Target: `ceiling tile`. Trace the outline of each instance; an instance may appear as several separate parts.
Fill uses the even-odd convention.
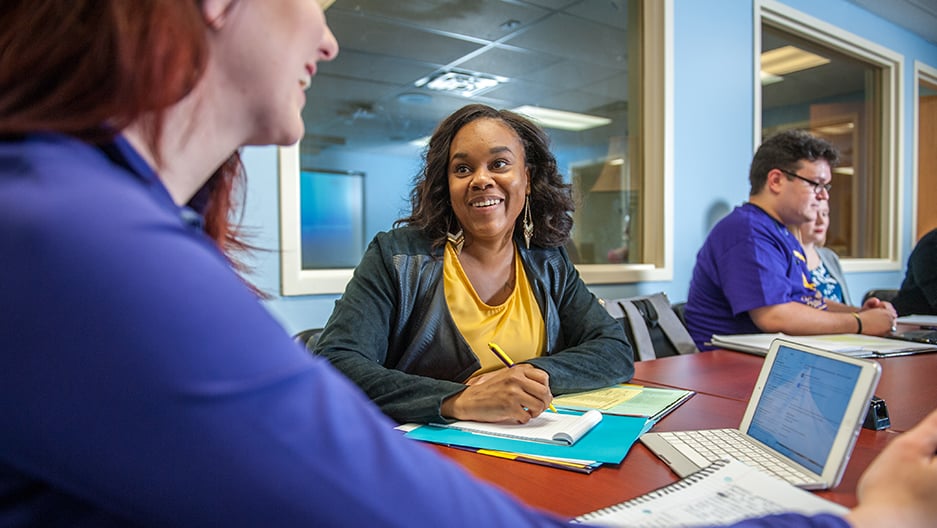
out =
[[[333,13],[329,10],[329,26],[342,48],[379,55],[440,64],[446,64],[480,48],[482,44],[412,28],[407,30],[407,38],[401,38],[400,26],[366,17],[358,16],[340,10]]]
[[[459,64],[458,67],[470,71],[487,73],[508,78],[521,77],[528,73],[542,70],[551,66],[562,60],[558,57],[533,51],[492,48],[479,55]]]
[[[385,83],[401,85],[408,85],[438,69],[442,65],[414,61],[392,57],[380,56],[348,49],[342,49],[339,54],[340,59],[335,61],[319,63],[319,74],[364,80],[380,80]]]
[[[564,14],[556,14],[536,24],[528,30],[507,41],[508,44],[581,61],[611,67],[623,67],[626,61],[626,32],[609,26],[588,21]]]
[[[575,4],[564,10],[568,13],[582,17],[592,21],[613,26],[623,31],[627,28],[627,22],[628,0],[607,0],[605,1],[587,1]]]

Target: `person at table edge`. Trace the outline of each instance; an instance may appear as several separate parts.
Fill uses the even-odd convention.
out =
[[[856,333],[880,336],[894,330],[896,312],[890,304],[875,298],[868,299],[860,308],[824,299],[811,282],[802,246],[792,232],[805,222],[815,221],[820,202],[829,199],[831,170],[838,160],[838,153],[831,144],[802,130],[785,130],[765,140],[754,155],[749,174],[750,188],[749,201],[738,207],[715,225],[698,253],[691,280],[685,311],[686,322],[691,335],[701,351],[712,347],[707,345],[713,334],[782,333],[793,335]]]
[[[438,125],[426,149],[424,166],[411,193],[411,214],[396,223],[403,226],[374,237],[314,348],[363,389],[390,417],[400,422],[439,422],[454,419],[494,422],[507,420],[524,423],[547,408],[553,395],[603,387],[629,380],[633,374],[633,353],[622,329],[586,287],[564,249],[572,224],[573,202],[570,187],[560,175],[545,132],[524,116],[474,103],[455,111]],[[517,364],[508,370],[487,347],[495,341]]]

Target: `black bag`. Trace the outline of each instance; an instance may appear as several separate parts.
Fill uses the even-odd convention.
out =
[[[635,350],[635,360],[646,360],[683,354],[697,353],[698,351],[686,328],[673,310],[667,297],[662,291],[651,295],[603,300],[606,310],[621,323],[627,337]]]

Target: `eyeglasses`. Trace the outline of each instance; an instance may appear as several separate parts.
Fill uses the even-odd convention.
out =
[[[823,184],[804,177],[797,174],[793,172],[783,169],[779,168],[779,170],[785,174],[790,177],[796,178],[808,183],[813,186],[814,193],[818,195],[825,190],[829,194],[833,185],[830,183]]]

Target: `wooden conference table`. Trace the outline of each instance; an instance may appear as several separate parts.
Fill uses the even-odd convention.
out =
[[[441,453],[454,460],[476,476],[500,487],[527,504],[567,517],[573,517],[633,498],[678,480],[668,467],[637,441],[620,465],[606,465],[587,475],[492,457],[440,446],[433,446]],[[738,426],[763,362],[761,357],[731,351],[717,350],[693,355],[672,357],[637,363],[633,383],[695,390],[697,394],[657,424],[656,431],[730,427]],[[817,493],[830,500],[848,506],[856,505],[855,489],[858,478],[875,456],[900,432],[907,430],[937,406],[937,385],[932,381],[937,368],[937,353],[879,359],[882,366],[882,377],[875,394],[886,401],[891,423],[890,429],[879,431],[862,429],[842,482],[835,489]]]

